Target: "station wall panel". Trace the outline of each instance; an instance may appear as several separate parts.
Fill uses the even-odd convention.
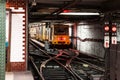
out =
[[[8,3],[9,7],[6,7],[11,10],[11,33],[10,38],[11,36],[10,51],[10,63],[9,67],[10,65],[9,70],[12,71],[25,71],[27,68],[27,62],[26,57],[27,53],[27,49],[26,46],[27,48],[26,44],[27,46],[26,39],[26,34],[27,36],[26,31],[27,31],[26,28],[26,4],[27,0],[9,0]]]
[[[115,66],[116,72],[116,76],[117,76],[116,80],[120,80],[120,44],[117,44],[117,48],[116,59],[116,68]]]
[[[79,23],[77,29],[77,36],[84,41],[77,40],[77,49],[81,51],[82,52],[86,52],[84,53],[95,55],[100,57],[104,57],[104,53],[103,40],[104,34],[103,29],[103,25],[99,24],[95,23],[97,24],[90,23],[84,22],[86,23]]]
[[[5,1],[7,0],[0,0],[0,80],[5,80],[5,15],[6,17],[5,13],[6,15],[5,8]]]
[[[120,44],[120,24],[118,25],[117,26],[117,40]]]

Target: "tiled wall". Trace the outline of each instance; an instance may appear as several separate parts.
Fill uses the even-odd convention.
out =
[[[0,80],[5,80],[5,15],[6,17],[5,13],[6,15],[5,8],[5,1],[7,0],[0,0]]]

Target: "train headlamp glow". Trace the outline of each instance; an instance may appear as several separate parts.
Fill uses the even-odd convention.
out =
[[[64,37],[59,37],[58,40],[66,40],[66,38]]]

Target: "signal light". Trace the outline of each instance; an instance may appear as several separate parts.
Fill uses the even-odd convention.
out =
[[[112,32],[116,32],[117,30],[116,26],[112,26]]]
[[[105,26],[104,29],[105,31],[109,31],[109,26]]]
[[[112,30],[111,28],[112,34],[112,36],[116,36],[117,34],[116,30],[117,32],[117,28],[116,25],[112,25]]]

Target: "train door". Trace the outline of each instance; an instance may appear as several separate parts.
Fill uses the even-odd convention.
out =
[[[46,30],[46,26],[45,25],[41,26],[43,27],[43,39],[42,37],[43,41],[45,40]]]
[[[48,42],[49,38],[49,25],[46,25],[46,33],[45,31],[46,35],[46,39]]]

